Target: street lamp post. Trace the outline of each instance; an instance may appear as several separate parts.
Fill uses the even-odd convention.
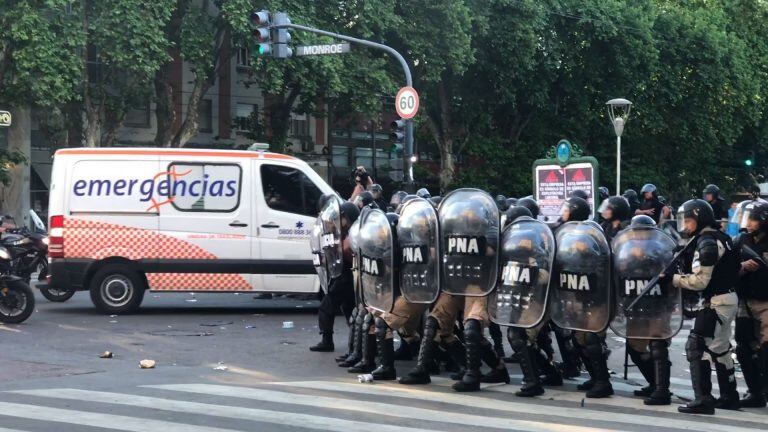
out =
[[[627,121],[631,110],[632,104],[629,100],[620,98],[610,100],[607,102],[609,118],[613,126],[617,139],[616,173],[616,196],[621,196],[621,191],[620,183],[621,175],[621,137],[623,133],[625,125]]]

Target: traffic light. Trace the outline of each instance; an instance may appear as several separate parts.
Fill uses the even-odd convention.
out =
[[[754,164],[755,160],[754,153],[754,151],[750,151],[747,157],[744,161],[744,163],[747,168],[751,168]]]
[[[272,31],[273,52],[272,53],[273,57],[278,58],[287,58],[292,56],[292,50],[289,46],[291,39],[291,35],[288,28],[279,28],[280,25],[291,24],[287,14],[282,12],[274,13],[274,19]]]
[[[403,148],[403,144],[405,139],[405,129],[407,124],[407,120],[401,118],[393,121],[390,126],[392,130],[390,137],[393,143],[391,149],[392,152],[402,152]]]
[[[265,10],[251,12],[250,21],[252,29],[252,35],[257,44],[252,50],[252,54],[254,57],[261,56],[267,56],[272,55],[272,36],[270,28],[271,21],[269,12]]]

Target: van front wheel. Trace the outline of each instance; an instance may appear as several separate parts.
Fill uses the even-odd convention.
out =
[[[90,285],[90,294],[93,304],[101,311],[106,314],[127,314],[135,312],[141,305],[146,289],[146,285],[140,275],[125,265],[109,264],[98,270],[92,279]]]

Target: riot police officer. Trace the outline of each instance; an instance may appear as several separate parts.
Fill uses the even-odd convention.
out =
[[[383,197],[383,189],[381,185],[377,184],[372,184],[369,189],[378,208],[387,211],[387,203]]]
[[[702,198],[708,202],[712,208],[715,220],[720,221],[726,220],[728,215],[727,210],[724,205],[724,200],[721,196],[719,187],[713,184],[709,184],[702,190]]]
[[[332,198],[329,202],[338,206],[340,228],[339,226],[340,245],[331,246],[335,255],[342,254],[333,259],[340,268],[338,276],[331,280],[327,292],[318,309],[318,325],[322,338],[320,342],[309,349],[313,351],[328,352],[334,350],[333,335],[334,322],[337,311],[341,309],[348,321],[355,306],[353,282],[351,266],[351,252],[348,235],[351,225],[357,220],[359,213],[357,206],[350,202],[345,202],[340,205]]]
[[[643,200],[634,214],[637,215],[646,215],[651,217],[658,224],[662,217],[668,218],[668,215],[665,215],[665,205],[658,200],[658,190],[656,186],[650,183],[643,185],[641,192]]]
[[[602,202],[599,211],[603,219],[601,226],[609,242],[612,240],[617,233],[626,227],[626,223],[630,216],[630,209],[629,204],[624,197],[614,196],[616,197],[610,197]]]
[[[635,215],[638,208],[640,204],[637,192],[633,189],[628,189],[622,194],[627,200],[630,206],[630,214]]]
[[[556,233],[558,245],[554,279],[557,288],[553,290],[553,299],[551,313],[553,322],[560,328],[573,330],[573,337],[585,360],[590,379],[578,386],[578,390],[586,390],[587,398],[604,398],[613,394],[607,363],[608,350],[605,341],[605,330],[609,323],[610,309],[610,247],[604,234],[595,222],[584,222],[589,218],[590,210],[587,201],[577,197],[571,197],[564,203],[560,218],[561,224]],[[569,222],[582,222],[572,226]],[[589,314],[584,314],[584,309],[589,309]]]
[[[691,237],[696,244],[689,261],[691,267],[684,269],[684,274],[666,275],[664,281],[680,288],[699,292],[704,300],[704,307],[698,314],[686,344],[686,355],[689,362],[695,399],[686,405],[678,407],[679,413],[714,414],[715,407],[727,409],[738,409],[739,403],[734,366],[731,356],[730,338],[732,325],[737,313],[737,296],[733,290],[738,278],[739,260],[730,238],[720,230],[711,207],[705,200],[695,199],[685,202],[678,212],[678,229]],[[715,362],[721,397],[716,401],[711,394],[711,361]]]
[[[741,402],[741,407],[758,408],[766,406],[766,392],[768,392],[768,307],[768,268],[764,265],[768,257],[768,203],[758,203],[744,216],[746,233],[740,235],[737,244],[737,251],[741,251],[741,274],[737,287],[737,292],[739,299],[739,309],[735,325],[736,352],[749,392]]]

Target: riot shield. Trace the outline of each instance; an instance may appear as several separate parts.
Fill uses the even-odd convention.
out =
[[[364,303],[371,308],[385,312],[391,311],[396,296],[395,287],[395,264],[394,259],[395,253],[394,234],[385,213],[379,210],[372,210],[365,213],[360,225],[359,239],[361,282]]]
[[[397,228],[397,238],[401,253],[400,274],[400,290],[405,299],[411,303],[433,303],[439,294],[440,286],[439,279],[440,269],[438,253],[439,247],[439,231],[437,214],[431,203],[424,199],[419,198],[408,201],[401,209],[400,216]]]
[[[319,216],[313,225],[311,234],[310,235],[310,246],[313,259],[313,265],[319,277],[320,285],[323,291],[326,293],[328,292],[329,278],[322,247],[323,231],[323,224],[321,219]]]
[[[564,223],[555,233],[557,249],[552,280],[553,288],[550,293],[549,310],[552,321],[560,328],[591,332],[601,332],[607,328],[611,317],[612,308],[611,301],[611,283],[610,248],[602,229],[593,221],[574,222]]]
[[[323,226],[322,248],[330,278],[335,278],[340,276],[343,270],[343,258],[341,229],[340,206],[339,201],[335,199],[329,199],[320,214]]]
[[[500,325],[528,328],[538,325],[544,318],[546,311],[551,271],[555,256],[555,240],[551,230],[545,223],[528,217],[521,217],[505,228],[502,234],[499,256],[501,273],[498,284],[489,301],[489,311],[492,321]]]
[[[683,320],[681,290],[670,285],[662,286],[658,284],[639,300],[631,310],[625,313],[625,308],[644,288],[649,281],[663,271],[673,258],[676,244],[672,238],[657,228],[649,226],[624,229],[613,239],[613,264],[614,286],[616,297],[615,317],[610,326],[620,337],[643,339],[667,339],[675,336],[681,328]]]
[[[468,296],[484,296],[490,293],[495,286],[498,272],[498,253],[500,229],[499,224],[500,220],[499,211],[492,197],[485,192],[477,189],[459,189],[450,193],[442,200],[438,210],[438,216],[440,229],[441,283],[443,291],[449,294]]]
[[[362,295],[360,291],[361,287],[360,280],[360,262],[359,241],[360,219],[359,217],[351,226],[349,230],[350,247],[352,254],[352,265],[353,285],[356,304],[362,303]]]

